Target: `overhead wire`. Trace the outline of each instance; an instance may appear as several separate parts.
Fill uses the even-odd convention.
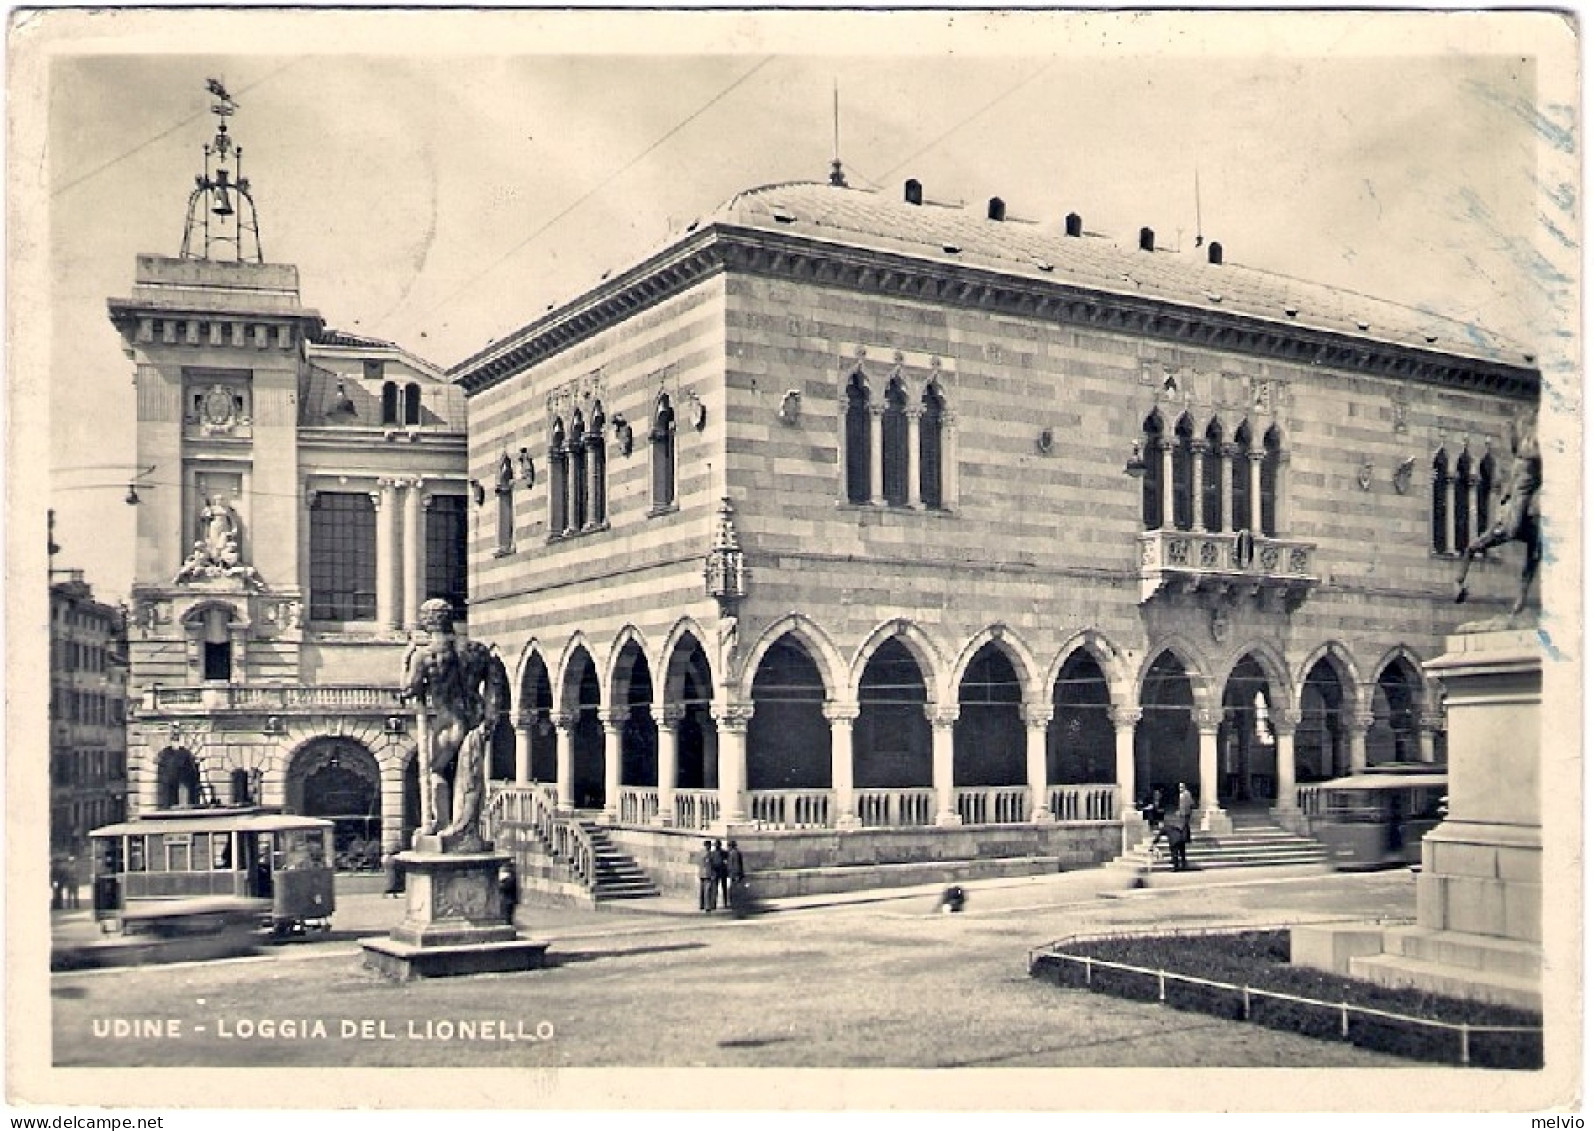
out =
[[[1054,66],[1060,60],[1053,58],[1036,70],[1004,90],[950,127],[885,173],[887,177],[894,175],[926,152],[932,149],[954,133],[1024,87]]]

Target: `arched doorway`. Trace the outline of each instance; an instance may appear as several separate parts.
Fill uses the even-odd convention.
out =
[[[1301,782],[1324,781],[1347,774],[1350,769],[1349,736],[1347,712],[1350,701],[1342,675],[1327,656],[1316,662],[1309,671],[1301,693],[1301,721],[1296,733],[1297,780]]]
[[[718,784],[718,760],[717,727],[712,715],[712,679],[706,655],[699,641],[693,636],[685,636],[674,646],[669,663],[669,701],[681,709],[681,716],[676,723],[677,752],[676,789],[715,789]]]
[[[974,656],[959,683],[959,714],[953,729],[953,786],[1020,786],[1026,783],[1025,749],[1026,737],[1022,712],[1023,690],[1010,658],[996,643],[986,643]]]
[[[927,683],[917,660],[901,641],[893,637],[880,645],[867,662],[859,684],[859,715],[853,730],[855,786],[860,789],[926,787],[933,785],[931,726],[924,709],[928,701]]]
[[[523,735],[529,735],[529,775],[533,782],[554,782],[557,777],[557,740],[551,719],[553,704],[552,687],[545,662],[540,654],[532,654],[522,675],[519,703],[519,718]]]
[[[830,728],[822,710],[827,692],[818,666],[798,638],[789,633],[774,642],[761,659],[751,687],[755,708],[747,734],[747,784],[749,789],[822,789],[831,787]]]
[[[1277,788],[1276,745],[1272,722],[1273,698],[1266,675],[1255,658],[1248,654],[1241,659],[1231,671],[1223,692],[1223,710],[1218,737],[1218,800],[1225,806],[1274,800]]]
[[[347,871],[375,870],[380,867],[382,850],[381,775],[377,761],[362,743],[352,739],[331,736],[312,740],[294,756],[288,767],[286,785],[286,808],[289,813],[327,818],[333,822],[334,859],[337,869]]]
[[[158,757],[156,779],[156,807],[160,809],[187,808],[201,804],[201,777],[198,764],[193,754],[183,748],[165,748]]]
[[[633,639],[623,646],[616,666],[612,701],[623,708],[625,716],[621,724],[621,751],[620,784],[632,786],[654,786],[658,775],[658,733],[651,709],[654,691],[649,666],[639,644]]]
[[[1377,676],[1372,695],[1372,723],[1368,731],[1366,744],[1368,765],[1420,761],[1419,721],[1422,702],[1422,679],[1408,660],[1398,656],[1383,667]]]
[[[1110,714],[1111,698],[1107,680],[1097,660],[1088,651],[1078,650],[1071,654],[1058,674],[1052,689],[1053,714],[1047,730],[1047,781],[1054,784],[1069,784],[1113,781],[1115,777],[1116,741]]]
[[[1172,805],[1177,797],[1177,785],[1183,781],[1199,799],[1201,784],[1199,778],[1199,736],[1194,715],[1195,703],[1193,685],[1183,663],[1170,651],[1163,651],[1146,671],[1141,690],[1141,716],[1135,731],[1135,764],[1136,800],[1148,798],[1154,789],[1161,792],[1165,807]]]
[[[576,717],[572,739],[573,768],[572,801],[576,809],[602,809],[605,804],[604,755],[604,736],[599,714],[601,703],[600,683],[594,666],[588,654],[582,650],[576,659],[575,685],[576,689],[575,702]]]

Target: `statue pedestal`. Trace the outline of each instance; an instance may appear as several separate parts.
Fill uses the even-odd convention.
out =
[[[1385,985],[1423,988],[1450,996],[1542,1010],[1542,822],[1540,806],[1540,710],[1543,648],[1533,629],[1462,632],[1448,638],[1446,653],[1424,666],[1445,685],[1448,722],[1448,817],[1423,839],[1416,925],[1382,930],[1340,927],[1302,928],[1302,945],[1293,953],[1325,956],[1302,964],[1325,967],[1332,951],[1337,971]]]
[[[387,937],[362,940],[366,965],[398,980],[542,968],[548,943],[519,938],[506,912],[498,883],[500,869],[511,857],[498,852],[446,853],[437,850],[436,837],[417,836],[416,849],[397,856],[405,874],[407,900],[404,919]]]

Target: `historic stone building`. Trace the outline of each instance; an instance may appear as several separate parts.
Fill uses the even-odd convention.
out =
[[[338,332],[301,303],[296,267],[263,261],[252,202],[225,124],[232,104],[223,97],[214,108],[222,122],[193,198],[180,256],[139,255],[131,296],[109,301],[110,316],[135,367],[139,507],[130,635],[130,808],[139,811],[193,804],[256,803],[334,818],[344,864],[373,865],[382,845],[397,846],[414,815],[413,727],[394,692],[420,603],[437,595],[464,606],[467,501],[464,396],[432,365],[389,342]]]
[[[784,184],[744,192],[660,250],[494,344],[451,371],[471,399],[470,463],[480,515],[471,542],[471,632],[502,650],[516,683],[515,780],[540,786],[507,792],[546,825],[568,811],[601,813],[610,837],[656,868],[685,869],[691,843],[679,829],[730,828],[766,870],[951,858],[1099,859],[1119,851],[1116,822],[1148,791],[1191,785],[1204,829],[1223,831],[1235,809],[1265,809],[1289,825],[1303,785],[1376,762],[1443,759],[1442,708],[1422,669],[1459,617],[1452,599],[1458,548],[1487,525],[1509,462],[1509,420],[1539,396],[1531,350],[1457,320],[1233,264],[1216,243],[1193,255],[1162,250],[1148,229],[1124,247],[1085,231],[1077,215],[1056,231],[1008,217],[999,199],[976,212],[930,204],[912,181],[901,198],[830,184]],[[1475,567],[1474,602],[1493,609],[1513,590],[1519,547]]]
[[[50,843],[52,856],[83,858],[89,829],[121,819],[125,813],[127,762],[125,721],[127,680],[126,627],[122,609],[96,599],[81,570],[52,570],[50,589]]]

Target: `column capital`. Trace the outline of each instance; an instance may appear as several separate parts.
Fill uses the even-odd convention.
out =
[[[1024,704],[1021,709],[1022,717],[1026,728],[1044,728],[1051,722],[1053,715],[1053,705],[1048,704]]]
[[[1260,464],[1267,454],[1263,449],[1257,448],[1251,448],[1246,451],[1247,459],[1254,463]]]
[[[550,720],[555,727],[561,730],[572,730],[576,724],[579,712],[568,710],[550,711]]]
[[[1174,448],[1175,444],[1174,440],[1165,436],[1156,441],[1156,445],[1159,450],[1165,453],[1169,452]]]
[[[631,712],[629,707],[625,708],[610,708],[600,711],[600,718],[605,730],[619,730],[629,720]]]
[[[1192,713],[1197,725],[1198,731],[1216,733],[1223,721],[1223,711],[1218,708],[1197,708]]]
[[[950,728],[956,723],[961,709],[956,705],[946,705],[930,703],[924,706],[925,716],[932,726],[938,728]]]
[[[673,727],[683,721],[687,713],[687,709],[682,705],[674,703],[656,707],[654,713],[663,725]]]
[[[1446,729],[1446,717],[1443,710],[1434,710],[1432,711],[1422,711],[1418,717],[1419,727],[1424,730],[1437,731]]]
[[[755,705],[751,703],[735,702],[737,703],[717,703],[713,706],[712,713],[717,726],[721,729],[733,733],[744,733],[755,712]]]
[[[1369,708],[1363,708],[1351,712],[1351,726],[1364,731],[1371,727],[1375,720],[1375,713]]]
[[[1113,726],[1118,729],[1134,728],[1143,716],[1143,710],[1137,706],[1113,706],[1109,713]]]
[[[1296,708],[1271,711],[1270,716],[1275,732],[1281,735],[1294,733],[1302,721],[1303,713]]]
[[[859,703],[829,700],[822,705],[822,713],[826,720],[833,724],[840,722],[852,723],[861,715],[861,707]]]

